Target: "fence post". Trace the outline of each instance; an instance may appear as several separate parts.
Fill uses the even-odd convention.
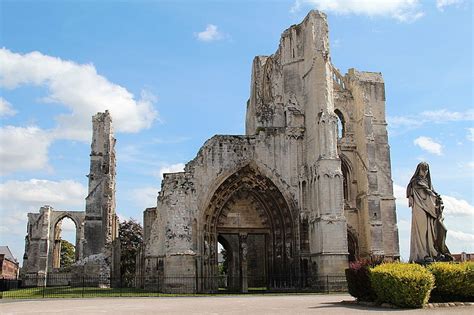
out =
[[[326,276],[326,280],[327,294],[331,293],[330,292],[329,285],[329,275]]]
[[[43,284],[42,289],[43,287],[42,293],[42,297],[45,298],[45,291],[46,283],[46,279],[42,279],[43,280],[42,282]]]
[[[85,278],[84,280],[85,275],[83,273],[82,280],[82,298],[84,298],[85,284]]]

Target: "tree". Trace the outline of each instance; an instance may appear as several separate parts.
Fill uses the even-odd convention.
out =
[[[131,285],[135,276],[136,266],[136,258],[139,248],[142,243],[143,239],[143,230],[141,225],[132,218],[130,220],[126,220],[120,223],[119,228],[119,236],[121,247],[121,255],[120,272],[123,285]]]
[[[61,240],[60,263],[60,269],[64,270],[65,269],[69,269],[72,264],[74,264],[75,260],[75,246],[66,240],[62,239]]]

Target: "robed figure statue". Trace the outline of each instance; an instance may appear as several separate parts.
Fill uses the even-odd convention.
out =
[[[447,231],[443,223],[442,211],[444,207],[440,195],[435,192],[432,185],[429,166],[426,162],[420,162],[417,167],[416,170],[407,187],[407,197],[409,200],[409,206],[412,207],[412,220],[410,250],[410,262],[427,263],[435,261],[451,261],[452,257],[445,243]]]

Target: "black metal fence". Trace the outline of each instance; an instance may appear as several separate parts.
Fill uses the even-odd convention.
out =
[[[236,277],[222,276],[210,277],[176,276],[148,277],[131,279],[89,277],[85,275],[57,274],[49,274],[45,277],[41,275],[25,275],[19,280],[10,280],[0,279],[0,297],[17,299],[26,298],[75,298],[98,297],[128,297],[202,294],[267,293],[318,293],[347,292],[347,283],[344,275],[331,275],[318,277],[286,276],[250,277]]]

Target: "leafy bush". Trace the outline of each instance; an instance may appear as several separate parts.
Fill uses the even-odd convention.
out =
[[[393,304],[402,307],[408,307],[412,308],[421,307],[428,302],[430,293],[434,286],[434,276],[425,268],[417,264],[397,263],[386,263],[378,266],[370,270],[370,278],[372,287],[376,293],[378,302]]]
[[[384,258],[376,256],[373,256],[368,259],[350,263],[349,268],[345,270],[346,277],[348,288],[349,293],[360,301],[375,301],[376,297],[375,293],[371,285],[369,275],[369,268],[381,264]]]
[[[430,301],[437,302],[469,301],[474,301],[474,262],[454,263],[438,262],[429,265],[427,268],[435,277],[435,287],[432,292]]]

